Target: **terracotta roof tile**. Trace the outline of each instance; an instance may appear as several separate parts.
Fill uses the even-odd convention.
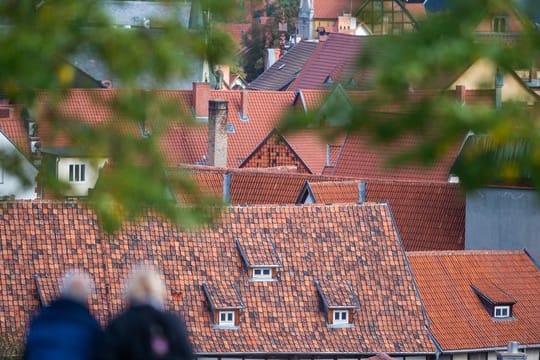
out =
[[[271,266],[277,266],[281,264],[280,260],[275,249],[275,245],[271,241],[271,239],[266,239],[262,238],[256,234],[252,235],[258,239],[258,242],[252,241],[242,241],[242,239],[238,239],[238,245],[244,259],[249,267],[266,265]]]
[[[431,252],[408,252],[408,258],[421,296],[431,323],[430,328],[435,338],[445,351],[505,347],[509,341],[517,341],[522,344],[540,344],[538,328],[540,321],[540,272],[531,259],[524,251],[494,250],[469,250],[465,251]],[[485,284],[490,283],[516,300],[512,312],[514,318],[496,320],[487,312],[480,299],[471,287],[471,284]]]
[[[345,13],[352,14],[358,7],[362,1],[360,0],[331,0],[333,1],[325,0],[313,0],[314,14],[314,19],[336,19],[341,16]]]
[[[321,281],[316,280],[317,288],[324,302],[328,308],[356,308],[360,306],[356,297],[348,283],[345,279],[340,280],[326,281],[325,280]]]
[[[305,174],[300,174],[293,172],[284,172],[277,169],[265,169],[253,168],[231,169],[217,168],[201,166],[187,168],[189,174],[203,192],[207,194],[222,198],[223,192],[223,179],[225,173],[231,173],[231,197],[230,202],[235,205],[280,204],[294,204],[296,201],[300,192],[306,181],[317,181],[334,180],[340,178]],[[185,202],[189,200],[183,194],[180,188],[175,192],[179,202]],[[175,169],[168,170],[174,173]]]
[[[202,286],[210,302],[212,308],[221,310],[226,309],[237,309],[244,308],[245,306],[237,291],[232,283],[223,283],[218,285],[209,283],[204,280]]]
[[[494,304],[501,303],[514,303],[517,301],[513,297],[508,294],[503,290],[496,285],[488,281],[478,281],[470,286],[480,295],[486,297],[488,301]]]
[[[356,133],[348,135],[334,169],[333,175],[361,178],[371,178],[442,183],[448,182],[451,168],[457,157],[461,144],[457,144],[442,155],[437,161],[430,165],[423,165],[415,163],[408,163],[392,168],[387,165],[387,161],[409,149],[413,149],[421,142],[418,137],[411,135],[404,135],[400,138],[390,143],[382,144],[374,144],[369,135]]]
[[[16,106],[6,105],[0,105],[0,112],[7,116],[0,118],[0,130],[17,148],[20,151],[28,157],[30,156],[30,148],[28,134],[23,119],[19,116],[20,108]]]
[[[421,182],[389,181],[372,179],[364,180],[347,180],[319,182],[309,181],[308,185],[317,203],[324,204],[349,203],[355,203],[359,201],[359,182],[364,181],[366,185],[366,200],[373,202],[388,202],[393,213],[404,248],[408,251],[431,250],[457,250],[464,249],[465,235],[465,199],[457,184],[442,183],[438,184]]]
[[[236,44],[240,47],[242,46],[243,36],[246,32],[250,29],[251,25],[250,23],[225,23],[223,24],[219,24],[220,29],[225,32],[229,34]]]
[[[0,309],[0,332],[22,335],[29,317],[39,304],[33,274],[58,279],[65,269],[79,267],[87,269],[95,279],[97,293],[91,298],[90,307],[102,322],[116,314],[122,309],[122,280],[131,264],[147,259],[162,269],[169,292],[169,306],[172,311],[182,311],[195,351],[199,354],[237,354],[241,353],[372,354],[378,351],[390,353],[435,353],[435,348],[426,331],[426,320],[387,207],[383,205],[279,206],[233,207],[223,213],[217,224],[203,227],[197,231],[183,231],[150,213],[138,222],[128,223],[117,233],[110,235],[101,232],[95,214],[79,203],[25,202],[0,203],[0,282],[2,302]],[[356,322],[352,328],[329,329],[319,307],[314,279],[325,281],[348,280],[361,305],[355,314]],[[283,264],[278,282],[253,282],[248,280],[244,263],[238,253],[234,238],[241,238],[247,246],[263,239],[272,239]],[[211,325],[211,317],[201,285],[203,281],[219,287],[219,291],[230,291],[233,283],[246,308],[240,314],[240,326],[234,330],[217,329]],[[225,294],[223,303],[227,304],[230,298]]]

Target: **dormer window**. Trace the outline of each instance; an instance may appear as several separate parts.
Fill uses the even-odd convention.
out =
[[[254,268],[253,271],[253,279],[263,279],[261,280],[268,279],[272,279],[272,272],[271,268]]]
[[[512,306],[516,303],[515,299],[508,294],[501,288],[490,282],[486,282],[479,285],[477,284],[471,285],[472,290],[476,293],[480,301],[490,316],[494,319],[505,319],[512,318]]]
[[[333,323],[334,325],[347,324],[349,323],[349,311],[347,310],[334,310],[333,313]]]
[[[246,308],[237,289],[231,284],[212,284],[205,282],[202,283],[202,288],[208,302],[210,313],[210,318],[214,328],[219,329],[234,330],[240,327],[240,312]]]
[[[510,307],[509,305],[499,306],[494,306],[494,312],[493,317],[496,318],[506,318],[510,317]]]
[[[358,299],[354,293],[350,284],[346,282],[333,280],[329,281],[321,281],[315,280],[315,283],[319,296],[321,307],[325,314],[326,322],[327,326],[331,328],[341,328],[352,327],[354,326],[353,315],[355,310],[359,308],[359,303]]]
[[[220,311],[219,314],[219,325],[222,326],[234,326],[235,324],[235,313],[232,311]]]
[[[84,182],[86,177],[85,174],[85,164],[70,164],[69,167],[69,182],[73,182],[77,183],[80,182]]]
[[[252,241],[244,241],[242,244],[237,238],[236,241],[237,247],[246,266],[248,278],[251,281],[277,281],[278,277],[278,271],[282,266],[274,244],[269,240],[263,240],[259,239]]]

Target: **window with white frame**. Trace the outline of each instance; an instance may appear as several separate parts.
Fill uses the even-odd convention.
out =
[[[234,316],[234,311],[220,311],[219,314],[219,325],[222,326],[233,326],[235,325]]]
[[[85,180],[85,164],[70,164],[69,167],[69,182],[84,182]]]
[[[334,310],[333,313],[333,323],[334,325],[341,324],[347,324],[348,322],[348,317],[349,313],[348,310]]]
[[[253,278],[256,279],[262,279],[260,280],[268,279],[272,279],[272,272],[271,268],[254,268],[253,271]]]
[[[510,306],[506,305],[504,306],[495,306],[494,309],[494,317],[497,318],[506,318],[510,316]]]

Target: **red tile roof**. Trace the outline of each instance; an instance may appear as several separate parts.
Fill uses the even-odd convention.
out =
[[[395,218],[397,228],[404,247],[408,251],[431,250],[459,250],[464,249],[465,232],[465,199],[457,184],[444,183],[439,184],[420,182],[389,181],[365,179],[366,186],[366,200],[372,202],[388,202]],[[345,180],[343,181],[309,182],[309,186],[316,202],[321,204],[356,203],[359,199],[359,187],[360,180]]]
[[[21,109],[19,107],[8,105],[0,105],[0,111],[7,116],[0,118],[0,130],[17,148],[21,152],[28,157],[30,156],[30,143],[27,130],[23,120],[19,115]]]
[[[369,37],[352,35],[337,33],[330,33],[326,41],[320,42],[318,46],[314,51],[295,81],[288,88],[289,90],[310,89],[326,89],[333,86],[332,84],[324,84],[327,78],[333,75],[332,80],[335,83],[340,80],[348,80],[346,75],[352,76],[354,72],[356,60],[368,45]],[[365,75],[367,77],[370,72],[364,69]],[[362,75],[354,75],[360,79],[361,81]]]
[[[422,299],[431,322],[430,329],[437,341],[445,351],[454,351],[472,349],[489,349],[499,347],[506,347],[509,341],[517,341],[522,344],[540,345],[540,334],[537,329],[540,322],[540,272],[531,259],[524,251],[492,250],[470,250],[450,252],[411,252],[407,254]],[[480,299],[470,286],[476,284],[491,284],[516,300],[512,310],[513,318],[496,320],[487,312]]]
[[[250,23],[226,23],[218,25],[221,30],[229,34],[239,48],[242,46],[243,36],[246,32],[250,29],[251,25]]]
[[[249,121],[240,120],[241,106],[241,93],[237,91],[215,91],[210,92],[210,99],[222,98],[229,102],[229,112],[228,123],[234,126],[235,132],[228,135],[228,166],[237,167],[244,159],[280,121],[283,114],[292,104],[295,94],[291,92],[250,91],[248,95],[248,107]],[[190,114],[192,106],[192,92],[184,90],[160,90],[155,92],[158,100],[178,106],[177,115],[168,121],[163,133],[158,140],[167,163],[171,166],[188,163],[193,164],[202,161],[207,154],[208,124],[186,124],[186,114]],[[119,89],[72,89],[60,107],[60,112],[66,116],[79,118],[85,124],[91,127],[106,126],[118,131],[127,132],[137,137],[141,137],[140,119],[120,119],[116,117],[111,105]],[[42,97],[41,110],[38,117],[39,133],[44,145],[58,147],[70,145],[65,134],[61,133],[55,139],[52,118],[45,113],[46,98]]]
[[[461,148],[461,144],[456,144],[449,149],[445,149],[439,159],[431,165],[414,163],[401,164],[396,167],[388,167],[388,162],[405,151],[414,149],[421,141],[419,137],[412,135],[403,135],[400,139],[384,144],[374,144],[369,134],[363,133],[348,134],[340,155],[337,160],[336,165],[332,174],[337,176],[414,181],[423,181],[435,183],[446,183],[450,175],[450,170]]]
[[[228,169],[199,166],[195,167],[187,168],[189,174],[199,187],[203,193],[215,196],[221,200],[223,192],[223,180],[225,173],[231,173],[231,204],[240,205],[273,204],[295,204],[298,196],[306,181],[316,181],[335,180],[335,177],[327,177],[290,172],[286,172],[275,169],[243,168],[244,169]],[[189,201],[181,190],[177,189],[175,193],[179,202],[184,203]],[[171,174],[178,170],[170,169]]]
[[[358,7],[362,1],[360,0],[313,0],[314,14],[314,19],[336,19],[341,16],[345,13],[352,14]]]
[[[96,291],[89,305],[102,321],[115,315],[122,307],[122,280],[131,264],[147,259],[162,269],[169,291],[169,308],[183,313],[190,337],[198,354],[286,353],[315,354],[372,354],[378,351],[393,353],[434,353],[435,349],[426,330],[426,320],[388,210],[386,205],[286,206],[235,207],[226,209],[216,225],[208,226],[192,232],[183,231],[151,214],[136,223],[126,223],[122,229],[113,235],[107,235],[100,230],[95,214],[78,203],[34,202],[3,202],[0,220],[0,268],[3,305],[0,309],[0,333],[22,334],[30,315],[38,305],[34,275],[57,280],[65,269],[79,267],[87,269],[95,279]],[[352,328],[329,329],[320,308],[314,279],[349,283],[360,304],[355,314],[356,322]],[[276,282],[253,282],[248,280],[245,266],[238,252],[235,239],[240,239],[245,244],[255,246],[261,241],[272,239],[283,264]],[[216,329],[211,325],[210,314],[202,287],[203,282],[220,287],[220,303],[238,303],[238,299],[228,295],[229,287],[221,288],[222,284],[233,284],[246,308],[240,311],[239,328],[235,330]]]

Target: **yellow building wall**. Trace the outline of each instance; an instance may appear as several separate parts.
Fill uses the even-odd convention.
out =
[[[449,89],[454,89],[458,85],[464,85],[468,89],[495,89],[495,84],[496,68],[494,64],[487,60],[481,59],[476,62],[467,69],[457,80],[453,82]],[[506,73],[504,76],[504,84],[502,88],[502,101],[516,101],[525,102],[532,105],[536,102],[536,98],[532,95],[526,86],[520,80],[515,78],[513,75]]]

